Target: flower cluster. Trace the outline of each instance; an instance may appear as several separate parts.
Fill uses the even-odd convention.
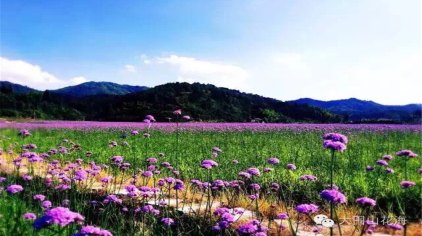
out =
[[[303,175],[298,178],[302,181],[316,181],[317,179],[317,177],[312,175]]]
[[[325,199],[326,200],[331,203],[338,204],[346,203],[347,201],[347,200],[346,196],[339,191],[335,189],[326,189],[328,190],[323,190],[320,194],[321,198]]]
[[[88,225],[89,226],[85,226],[81,227],[81,228],[78,233],[77,233],[73,236],[113,236],[111,232],[107,230],[102,229],[99,227]]]
[[[218,165],[218,163],[212,160],[205,160],[201,162],[201,167],[205,169],[212,169],[213,167],[217,167]]]
[[[330,149],[335,151],[339,151],[341,152],[345,150],[346,150],[347,146],[346,146],[348,142],[348,138],[344,135],[337,133],[328,133],[323,136],[323,144],[324,148]]]
[[[236,209],[231,209],[223,207],[219,208],[218,208],[214,211],[214,215],[218,216],[220,218],[219,219],[216,225],[214,225],[212,229],[215,231],[220,231],[229,228],[235,221],[235,216],[238,214],[242,214]]]
[[[35,220],[34,224],[33,225],[36,230],[47,227],[50,225],[55,224],[64,227],[71,223],[74,223],[83,222],[84,218],[83,216],[78,213],[73,212],[68,209],[69,208],[61,207],[57,207],[49,210],[41,217]]]
[[[248,222],[240,225],[236,230],[239,235],[245,235],[263,236],[267,235],[268,228],[261,223],[260,221],[256,220],[252,220]]]
[[[404,188],[408,188],[412,187],[416,185],[416,183],[412,181],[408,181],[404,180],[406,181],[401,181],[400,184],[401,187]]]
[[[398,156],[403,156],[411,158],[414,158],[418,156],[418,155],[413,152],[414,151],[408,150],[403,150],[399,151],[395,154]]]
[[[299,213],[305,214],[309,214],[317,212],[319,209],[319,207],[317,205],[313,204],[301,204],[297,206],[296,206],[295,210]]]
[[[276,165],[280,163],[280,160],[279,159],[275,157],[270,157],[272,158],[269,158],[267,162],[272,165]]]
[[[357,203],[363,206],[374,206],[376,205],[376,201],[375,200],[368,197],[361,197],[356,199],[356,203]]]
[[[23,187],[21,185],[13,184],[11,185],[9,185],[6,190],[7,192],[11,194],[15,194],[19,192],[23,191]]]

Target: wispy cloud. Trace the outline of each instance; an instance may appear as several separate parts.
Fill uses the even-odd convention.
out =
[[[35,65],[25,61],[21,60],[13,60],[2,57],[0,57],[0,79],[28,86],[33,88],[40,89],[46,89],[59,88],[65,86],[74,85],[82,83],[88,81],[84,76],[79,76],[65,80],[58,79],[57,77],[52,74],[48,72],[43,70],[39,65]]]
[[[134,65],[126,64],[128,65],[124,65],[123,70],[128,73],[136,73],[137,71],[136,67]]]
[[[292,52],[269,53],[267,59],[263,58],[261,63],[255,65],[253,72],[254,76],[251,80],[253,84],[254,92],[285,100],[291,100],[303,97],[310,97],[323,100],[343,99],[353,97],[370,100],[387,104],[402,104],[422,101],[422,96],[420,92],[422,72],[422,57],[416,53],[411,52],[393,51],[365,57],[350,58],[350,60],[344,60],[344,55],[336,53],[323,53]],[[259,76],[260,82],[256,82]]]
[[[218,62],[190,57],[175,55],[170,55],[163,57],[157,57],[152,59],[144,58],[143,62],[147,65],[159,65],[172,68],[167,68],[170,73],[172,73],[173,78],[180,82],[190,82],[188,83],[196,82],[213,84],[218,86],[236,89],[245,89],[248,87],[247,80],[251,75],[242,67],[223,62]]]

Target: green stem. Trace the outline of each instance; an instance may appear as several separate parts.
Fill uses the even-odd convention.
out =
[[[342,236],[341,226],[339,220],[338,213],[337,215],[337,210],[334,209],[336,219],[339,230],[339,232],[340,236]]]
[[[331,150],[331,156],[330,173],[330,189],[333,189],[333,179],[334,161],[335,151],[333,150]],[[334,205],[332,201],[330,203],[330,219],[334,219],[333,218]],[[333,236],[333,227],[330,227],[330,236]]]
[[[177,114],[176,121],[176,169],[179,170],[179,117]]]

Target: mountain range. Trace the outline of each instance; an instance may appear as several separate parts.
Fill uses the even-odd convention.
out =
[[[141,121],[146,114],[154,114],[159,121],[168,121],[172,116],[171,111],[178,108],[183,108],[194,120],[209,121],[248,122],[252,121],[277,122],[316,122],[320,123],[333,122],[372,122],[417,123],[421,121],[421,104],[415,104],[401,106],[388,106],[369,101],[360,100],[355,98],[331,101],[322,101],[306,98],[285,102],[253,94],[244,93],[237,90],[222,88],[207,84],[170,83],[150,88],[143,86],[122,85],[109,82],[90,82],[54,90],[39,91],[26,86],[0,80],[0,116],[9,117],[34,117],[43,119],[88,120],[131,121]]]
[[[148,87],[143,86],[121,85],[116,83],[108,82],[87,82],[78,85],[72,86],[67,87],[55,90],[52,90],[52,92],[65,95],[76,97],[81,97],[95,95],[126,95],[124,94],[139,92],[148,89]]]
[[[34,92],[40,92],[37,90],[23,85],[12,83],[8,81],[0,81],[0,88],[3,92],[4,91],[10,90],[17,94],[24,94]]]
[[[335,114],[346,116],[347,120],[352,121],[377,120],[392,121],[405,121],[420,120],[421,114],[421,104],[393,105],[384,105],[370,101],[360,100],[356,98],[352,98],[339,100],[325,101],[317,100],[309,98],[303,98],[298,100],[290,101],[291,103],[304,104],[320,108],[331,112]]]

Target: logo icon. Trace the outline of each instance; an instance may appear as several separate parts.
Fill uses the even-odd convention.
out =
[[[321,215],[316,215],[313,219],[315,223],[319,226],[323,225],[321,226],[325,227],[330,228],[334,226],[334,222],[333,220],[328,218],[328,216],[320,214]]]
[[[324,219],[322,222],[322,226],[325,227],[330,228],[334,226],[334,221],[331,219]]]

